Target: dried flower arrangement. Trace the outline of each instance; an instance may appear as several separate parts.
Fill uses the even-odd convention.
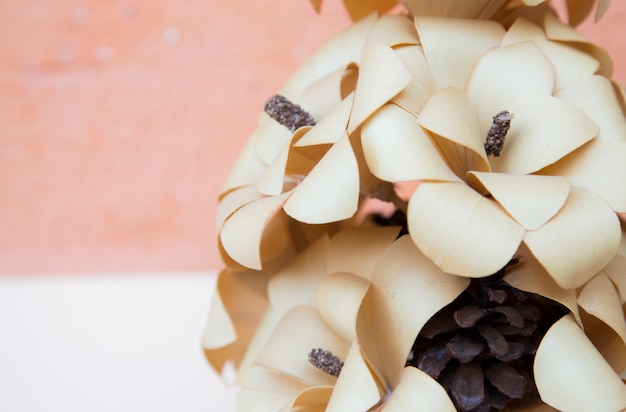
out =
[[[219,275],[203,342],[208,361],[219,372],[228,361],[236,366],[239,411],[477,411],[510,410],[618,411],[626,409],[626,232],[618,216],[626,214],[626,100],[624,89],[611,79],[611,61],[606,52],[572,28],[595,9],[597,19],[606,11],[609,1],[568,1],[569,23],[562,22],[547,0],[401,0],[404,10],[387,15],[396,0],[343,1],[356,23],[321,47],[266,104],[258,129],[250,139],[218,198],[219,249],[226,268]]]

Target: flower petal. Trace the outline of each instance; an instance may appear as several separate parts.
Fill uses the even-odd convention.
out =
[[[466,86],[476,62],[489,50],[498,46],[505,32],[499,23],[487,20],[478,20],[424,17],[423,14],[415,18],[415,24],[427,59],[431,67],[439,88],[453,87],[463,90]],[[476,7],[478,3],[472,2],[472,7]],[[441,1],[433,2],[439,4],[445,2]]]
[[[626,134],[626,120],[612,84],[610,80],[601,76],[590,76],[584,77],[562,89],[556,93],[556,97],[568,102],[581,109],[601,128],[597,139],[604,140],[609,140],[624,141]]]
[[[469,280],[447,274],[437,267],[417,249],[407,235],[399,239],[385,251],[374,272],[371,285],[360,309],[357,325],[359,340],[369,361],[384,380],[393,387],[397,386],[409,352],[417,335],[425,323],[438,311],[457,297],[469,285]]]
[[[364,297],[369,287],[369,282],[365,279],[349,273],[341,272],[336,272],[330,274],[320,281],[317,291],[317,306],[321,316],[334,331],[343,338],[348,341],[357,339],[356,323],[357,315]]]
[[[226,193],[220,200],[217,208],[216,219],[216,226],[220,231],[223,224],[236,210],[245,205],[256,200],[264,197],[262,194],[255,190],[255,188],[250,186],[244,186]]]
[[[535,382],[542,400],[560,411],[618,411],[626,408],[626,386],[602,357],[577,324],[571,315],[567,315],[558,321],[549,329],[538,348],[535,358],[534,367]]]
[[[502,41],[502,46],[519,43],[530,40],[542,50],[544,54],[554,67],[555,71],[555,89],[559,89],[582,77],[593,75],[599,69],[599,62],[588,54],[569,46],[548,40],[543,30],[538,26],[523,18],[518,18],[508,30]]]
[[[270,279],[267,290],[268,296],[273,307],[281,313],[297,306],[305,306],[316,307],[316,290],[320,281],[326,274],[325,258],[328,250],[330,241],[327,236],[323,236],[292,260],[287,266],[283,268]]]
[[[481,277],[490,275],[503,268],[513,256],[524,235],[524,230],[492,201],[482,196],[464,184],[452,183],[436,183],[422,182],[414,193],[410,201],[407,215],[410,234],[416,244],[424,254],[445,272],[468,277]]]
[[[621,236],[619,221],[615,214],[604,201],[592,193],[582,188],[572,187],[569,196],[560,212],[540,229],[528,232],[524,238],[524,242],[540,263],[560,286],[567,289],[576,288],[587,282],[606,265],[611,261],[618,250]]]
[[[359,192],[359,173],[356,159],[347,135],[345,135],[332,146],[326,154],[312,170],[306,178],[294,189],[293,193],[285,203],[283,207],[288,215],[301,222],[315,224],[332,222],[350,218],[356,211],[358,206]]]
[[[507,135],[501,156],[493,159],[491,163],[494,171],[515,174],[527,174],[535,172],[559,160],[598,135],[599,127],[581,110],[570,104],[551,96],[536,95],[522,97],[510,103],[508,109],[515,116],[511,123],[511,127]]]
[[[412,78],[411,83],[390,100],[410,113],[416,114],[420,112],[427,101],[437,88],[437,85],[430,66],[424,55],[422,47],[419,44],[414,46],[406,46],[395,49],[396,54],[402,61],[410,74]]]
[[[370,14],[375,12],[382,13],[386,11],[396,4],[397,0],[343,0],[345,6],[352,20],[357,21]]]
[[[472,1],[458,0],[440,0],[436,1],[426,0],[401,0],[401,3],[405,5],[412,15],[419,16],[436,16],[443,17],[474,18],[488,18],[504,4],[505,0],[476,0]]]
[[[516,256],[520,260],[518,264],[510,267],[504,279],[507,283],[516,288],[528,292],[537,294],[546,297],[563,305],[568,308],[578,322],[582,324],[580,319],[580,315],[578,309],[577,298],[575,289],[564,289],[558,285],[546,271],[532,255],[526,246],[522,244]]]
[[[224,183],[219,193],[219,199],[223,198],[224,195],[237,188],[254,184],[260,176],[264,173],[266,166],[257,155],[256,150],[258,136],[261,130],[257,130],[250,138],[244,147],[229,175],[227,179]]]
[[[459,175],[463,175],[466,170],[477,170],[486,171],[490,169],[484,147],[485,135],[481,134],[472,102],[464,93],[457,89],[449,87],[437,91],[430,99],[419,115],[418,122],[423,127],[455,144],[452,150],[444,152],[450,163]],[[464,149],[469,149],[471,153]],[[460,145],[460,148],[455,145]]]
[[[252,410],[265,411],[281,411],[291,403],[294,397],[298,392],[287,391],[273,392],[260,391],[243,388],[236,393],[236,408],[240,411]]]
[[[355,93],[354,105],[348,127],[349,135],[368,117],[411,83],[412,79],[403,62],[390,47],[378,44],[370,45],[365,51],[360,66],[360,72]]]
[[[305,63],[301,65],[297,71],[281,89],[279,93],[290,99],[294,99],[308,86],[329,73],[341,67],[345,67],[350,63],[360,61],[366,37],[373,24],[377,21],[377,14],[372,14],[367,17],[357,22],[341,33],[325,43]]]
[[[355,93],[351,93],[336,106],[328,115],[324,117],[313,127],[296,142],[294,144],[295,147],[309,146],[325,144],[335,144],[340,138],[344,136],[347,125],[349,119]]]
[[[476,108],[481,136],[486,136],[492,124],[492,117],[497,113],[503,110],[512,111],[516,117],[512,123],[512,130],[517,120],[517,113],[511,110],[510,106],[511,102],[522,96],[537,94],[548,96],[552,94],[555,81],[553,67],[538,47],[531,42],[524,42],[498,48],[488,52],[478,61],[467,87],[467,92]]]
[[[412,410],[421,411],[454,412],[457,410],[445,390],[438,382],[422,371],[413,367],[407,367],[403,369],[401,377],[397,387],[393,389],[390,397],[383,405],[380,412],[403,412]]]
[[[555,176],[515,175],[497,173],[469,172],[468,181],[481,193],[483,189],[494,197],[503,208],[527,230],[535,230],[541,227],[561,209],[569,193],[569,185],[566,178]]]
[[[613,210],[619,212],[626,212],[626,171],[626,142],[602,141],[596,139],[554,164],[540,171],[540,174],[565,176],[571,185],[584,188],[594,193],[606,201]]]
[[[224,249],[233,260],[249,268],[260,270],[262,265],[261,250],[262,237],[270,220],[276,213],[289,194],[289,193],[280,196],[262,198],[242,206],[226,220],[220,233],[220,240]],[[277,235],[264,244],[272,250],[271,254],[284,248],[284,237]]]
[[[368,165],[373,174],[383,180],[394,182],[413,180],[427,180],[460,181],[442,159],[430,138],[419,125],[413,116],[397,106],[389,104],[384,106],[363,124],[361,136],[365,158]]]
[[[374,266],[382,253],[397,237],[400,229],[399,227],[361,227],[356,229],[347,229],[343,230],[332,237],[330,246],[328,251],[327,266],[327,273],[342,272],[348,272],[366,279],[370,279]]]
[[[578,297],[578,302],[581,308],[592,317],[587,322],[583,319],[586,334],[610,365],[620,374],[626,373],[626,324],[623,303],[611,280],[605,273],[601,272],[585,285]]]
[[[420,44],[420,40],[415,30],[413,20],[403,15],[396,14],[394,15],[386,15],[379,18],[368,33],[365,47],[374,44],[380,44],[392,47],[401,45]]]
[[[333,332],[325,323],[314,308],[306,307],[296,307],[285,313],[266,343],[259,353],[255,364],[291,377],[311,386],[321,386],[334,385],[336,378],[310,364],[308,360],[308,353],[314,348],[322,348],[331,352],[341,359],[345,359],[350,345]]]
[[[326,412],[326,407],[333,391],[333,386],[316,386],[307,388],[297,395],[292,404],[290,409],[300,412]],[[258,410],[256,407],[252,410]]]
[[[603,270],[610,278],[616,286],[623,304],[626,304],[626,256],[621,255],[617,255]],[[622,232],[622,245],[625,245],[624,240],[626,240],[626,232]]]
[[[327,406],[326,412],[348,412],[352,411],[357,412],[367,411],[381,400],[380,389],[361,351],[360,345],[354,340],[349,351],[340,374],[335,385],[334,390]]]

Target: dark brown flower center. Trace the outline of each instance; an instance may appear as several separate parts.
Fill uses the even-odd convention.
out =
[[[515,116],[509,112],[505,110],[493,115],[493,122],[491,127],[487,134],[486,140],[484,146],[487,155],[493,155],[494,157],[498,157],[503,149],[505,138],[510,128],[511,119]]]
[[[303,126],[312,126],[316,124],[312,116],[298,105],[293,103],[283,96],[279,95],[274,95],[265,104],[264,111],[271,117],[279,123],[287,128],[292,132]]]
[[[515,258],[504,269],[487,278],[473,279],[468,287],[457,299],[433,316],[423,328],[416,339],[406,364],[419,368],[438,381],[448,392],[457,409],[461,411],[484,411],[501,410],[512,401],[524,399],[540,401],[535,387],[533,375],[533,361],[538,346],[549,327],[569,311],[562,305],[542,296],[517,290],[501,279],[507,267],[518,262]]]

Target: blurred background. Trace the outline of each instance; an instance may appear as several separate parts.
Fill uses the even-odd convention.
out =
[[[0,410],[6,411],[231,410],[232,392],[212,373],[202,358],[200,339],[216,271],[220,268],[215,239],[216,195],[255,124],[265,102],[319,45],[350,24],[339,0],[325,0],[319,17],[306,0],[230,1],[188,0],[182,3],[169,0],[32,0],[17,2],[0,0]],[[607,15],[599,23],[585,22],[581,31],[608,49],[615,59],[615,78],[626,83],[626,35],[626,2],[614,1]]]

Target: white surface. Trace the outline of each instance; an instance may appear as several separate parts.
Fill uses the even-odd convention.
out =
[[[234,412],[234,390],[224,386],[205,361],[201,348],[201,335],[207,315],[214,278],[211,274],[146,274],[59,276],[54,275],[40,276],[0,277],[0,412],[53,411],[74,412],[125,411],[179,411],[184,412],[207,411]]]

